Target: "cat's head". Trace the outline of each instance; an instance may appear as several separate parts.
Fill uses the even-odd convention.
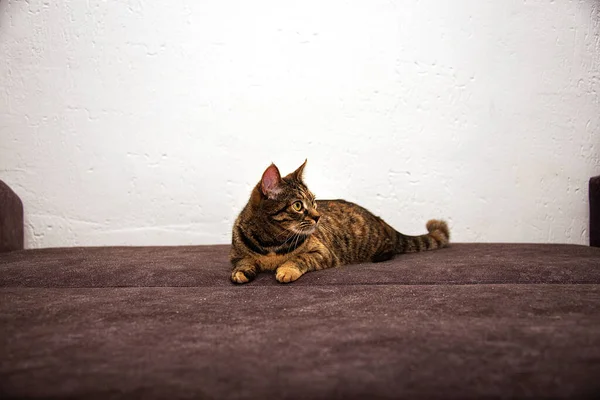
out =
[[[266,222],[275,230],[282,232],[286,231],[292,234],[310,235],[316,229],[320,216],[314,196],[303,181],[303,172],[306,160],[297,170],[282,178],[276,165],[272,164],[265,170],[260,181],[256,187],[250,200],[253,204],[254,212],[260,214],[260,219]]]

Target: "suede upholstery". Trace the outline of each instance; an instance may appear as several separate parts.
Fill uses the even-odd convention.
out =
[[[433,398],[593,398],[600,393],[600,248],[568,245],[494,244],[455,244],[445,250],[400,256],[384,263],[356,265],[310,273],[291,285],[279,284],[267,273],[248,285],[235,286],[229,282],[228,246],[48,249],[19,251],[0,254],[0,398],[119,399],[123,398],[294,399]]]
[[[10,251],[24,249],[24,244],[23,206],[20,199],[10,187],[0,180],[0,253]]]

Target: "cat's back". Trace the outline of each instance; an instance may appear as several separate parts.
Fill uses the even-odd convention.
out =
[[[363,207],[348,201],[340,199],[335,199],[333,200],[317,200],[317,211],[327,218],[334,218],[346,221],[356,222],[366,220],[378,220],[380,219]]]
[[[396,232],[392,227],[366,209],[354,203],[339,199],[337,200],[317,200],[317,209],[322,216],[315,236],[328,248],[332,251],[343,264],[355,263],[370,260],[383,249],[389,251],[393,246]]]
[[[333,211],[348,209],[356,207],[361,207],[349,201],[338,199],[331,199],[329,200],[316,200],[318,212],[322,212]]]

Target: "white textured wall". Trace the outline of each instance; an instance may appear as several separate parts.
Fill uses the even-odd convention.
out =
[[[266,166],[274,160],[286,174],[308,157],[307,181],[320,198],[341,197],[363,204],[406,233],[421,233],[429,217],[448,218],[456,241],[551,242],[588,243],[587,179],[600,173],[600,72],[600,14],[597,1],[509,1],[487,0],[423,1],[164,1],[5,1],[0,2],[0,176],[24,199],[27,247],[127,244],[196,244],[229,242],[231,223]]]

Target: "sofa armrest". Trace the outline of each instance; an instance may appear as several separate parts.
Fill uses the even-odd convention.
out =
[[[589,185],[590,218],[589,234],[590,236],[590,246],[600,247],[600,176],[590,178]]]
[[[10,187],[0,180],[0,252],[6,252],[16,250],[20,250],[24,248],[24,233],[23,210],[23,205],[20,199],[17,195]]]

